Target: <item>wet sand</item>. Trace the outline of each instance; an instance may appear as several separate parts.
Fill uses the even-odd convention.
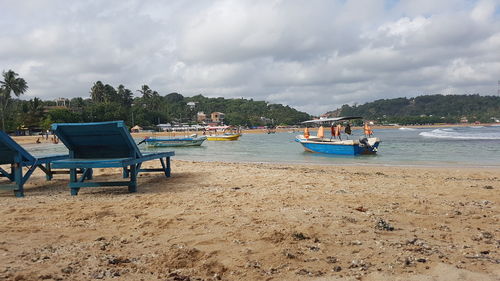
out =
[[[12,192],[0,191],[0,280],[296,280],[500,280],[500,238],[498,202],[500,198],[500,169],[377,167],[255,164],[181,161],[173,159],[172,178],[165,178],[155,173],[141,173],[138,193],[129,194],[126,187],[82,189],[77,197],[70,196],[67,186],[67,175],[56,175],[54,181],[46,181],[38,170],[27,185],[26,198],[14,198]],[[119,180],[119,170],[99,170],[94,172],[100,180]]]

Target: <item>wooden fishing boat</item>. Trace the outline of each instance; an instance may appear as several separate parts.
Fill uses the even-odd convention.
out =
[[[295,141],[300,143],[304,148],[305,151],[328,154],[347,155],[376,154],[378,150],[378,147],[381,141],[377,138],[372,136],[373,132],[365,123],[364,131],[365,135],[357,139],[348,139],[342,140],[340,132],[340,122],[355,119],[363,119],[360,117],[338,117],[336,118],[328,118],[306,121],[302,123],[314,123],[318,124],[325,123],[332,123],[332,137],[328,138],[324,137],[323,127],[320,127],[318,131],[318,136],[310,136],[306,126],[304,134],[297,136]]]
[[[209,126],[208,131],[214,131],[208,135],[207,136],[207,140],[210,141],[234,141],[238,140],[241,136],[242,135],[240,129],[235,127],[229,126],[221,126],[217,127],[210,127]],[[217,133],[218,129],[223,131],[221,133]]]
[[[234,141],[239,139],[240,136],[241,138],[241,134],[237,133],[235,134],[231,133],[227,133],[225,134],[215,135],[211,135],[207,136],[207,140],[210,141]]]
[[[186,137],[163,138],[148,137],[139,143],[145,142],[148,147],[181,147],[196,146],[200,146],[208,138],[205,136],[201,136],[194,135]]]

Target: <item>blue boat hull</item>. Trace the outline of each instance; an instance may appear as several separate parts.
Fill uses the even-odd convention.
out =
[[[149,147],[181,147],[196,146],[200,146],[206,139],[206,137],[199,137],[197,138],[179,138],[161,139],[149,138],[144,140],[144,141],[148,146]]]
[[[353,155],[370,154],[374,154],[378,151],[379,142],[376,142],[372,147],[363,146],[356,144],[351,145],[339,144],[324,142],[326,143],[316,142],[312,142],[302,141],[298,140],[303,146],[306,151],[320,153],[342,155]]]

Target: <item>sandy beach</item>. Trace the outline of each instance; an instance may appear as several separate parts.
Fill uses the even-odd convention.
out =
[[[0,280],[296,280],[500,280],[500,238],[498,202],[500,198],[500,170],[472,168],[412,168],[402,167],[286,165],[181,161],[173,159],[172,177],[167,179],[157,174],[141,174],[138,193],[130,194],[125,187],[83,189],[76,198],[69,195],[66,175],[57,175],[53,181],[46,181],[38,170],[26,186],[25,198],[16,198],[8,191],[0,191]],[[96,179],[119,179],[119,170],[95,170]]]

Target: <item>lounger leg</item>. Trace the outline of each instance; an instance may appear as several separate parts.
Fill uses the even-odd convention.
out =
[[[92,168],[86,168],[82,169],[82,179],[81,179],[82,181],[87,180],[92,180],[93,176],[93,172]]]
[[[132,192],[137,192],[137,180],[136,165],[134,164],[130,166],[130,181],[128,189],[129,192],[134,193]]]
[[[87,168],[87,174],[86,179],[88,180],[92,180],[93,178],[93,169],[91,168]]]
[[[51,163],[47,163],[46,162],[45,167],[48,172],[44,173],[46,174],[46,180],[48,181],[52,179],[53,177],[53,175],[51,169]]]
[[[75,169],[70,169],[70,182],[76,183],[78,181],[77,176],[77,170]],[[74,196],[78,195],[79,189],[81,188],[71,188],[71,195]]]
[[[128,167],[123,167],[123,175],[122,173],[123,178],[128,178],[129,176],[129,172]]]
[[[170,157],[167,157],[166,160],[167,163],[166,176],[169,177],[171,176],[171,161]]]
[[[12,165],[12,170],[14,174],[15,184],[16,182],[17,189],[14,190],[14,193],[16,197],[24,197],[24,185],[22,171],[23,173],[22,167],[23,166],[17,163]]]

